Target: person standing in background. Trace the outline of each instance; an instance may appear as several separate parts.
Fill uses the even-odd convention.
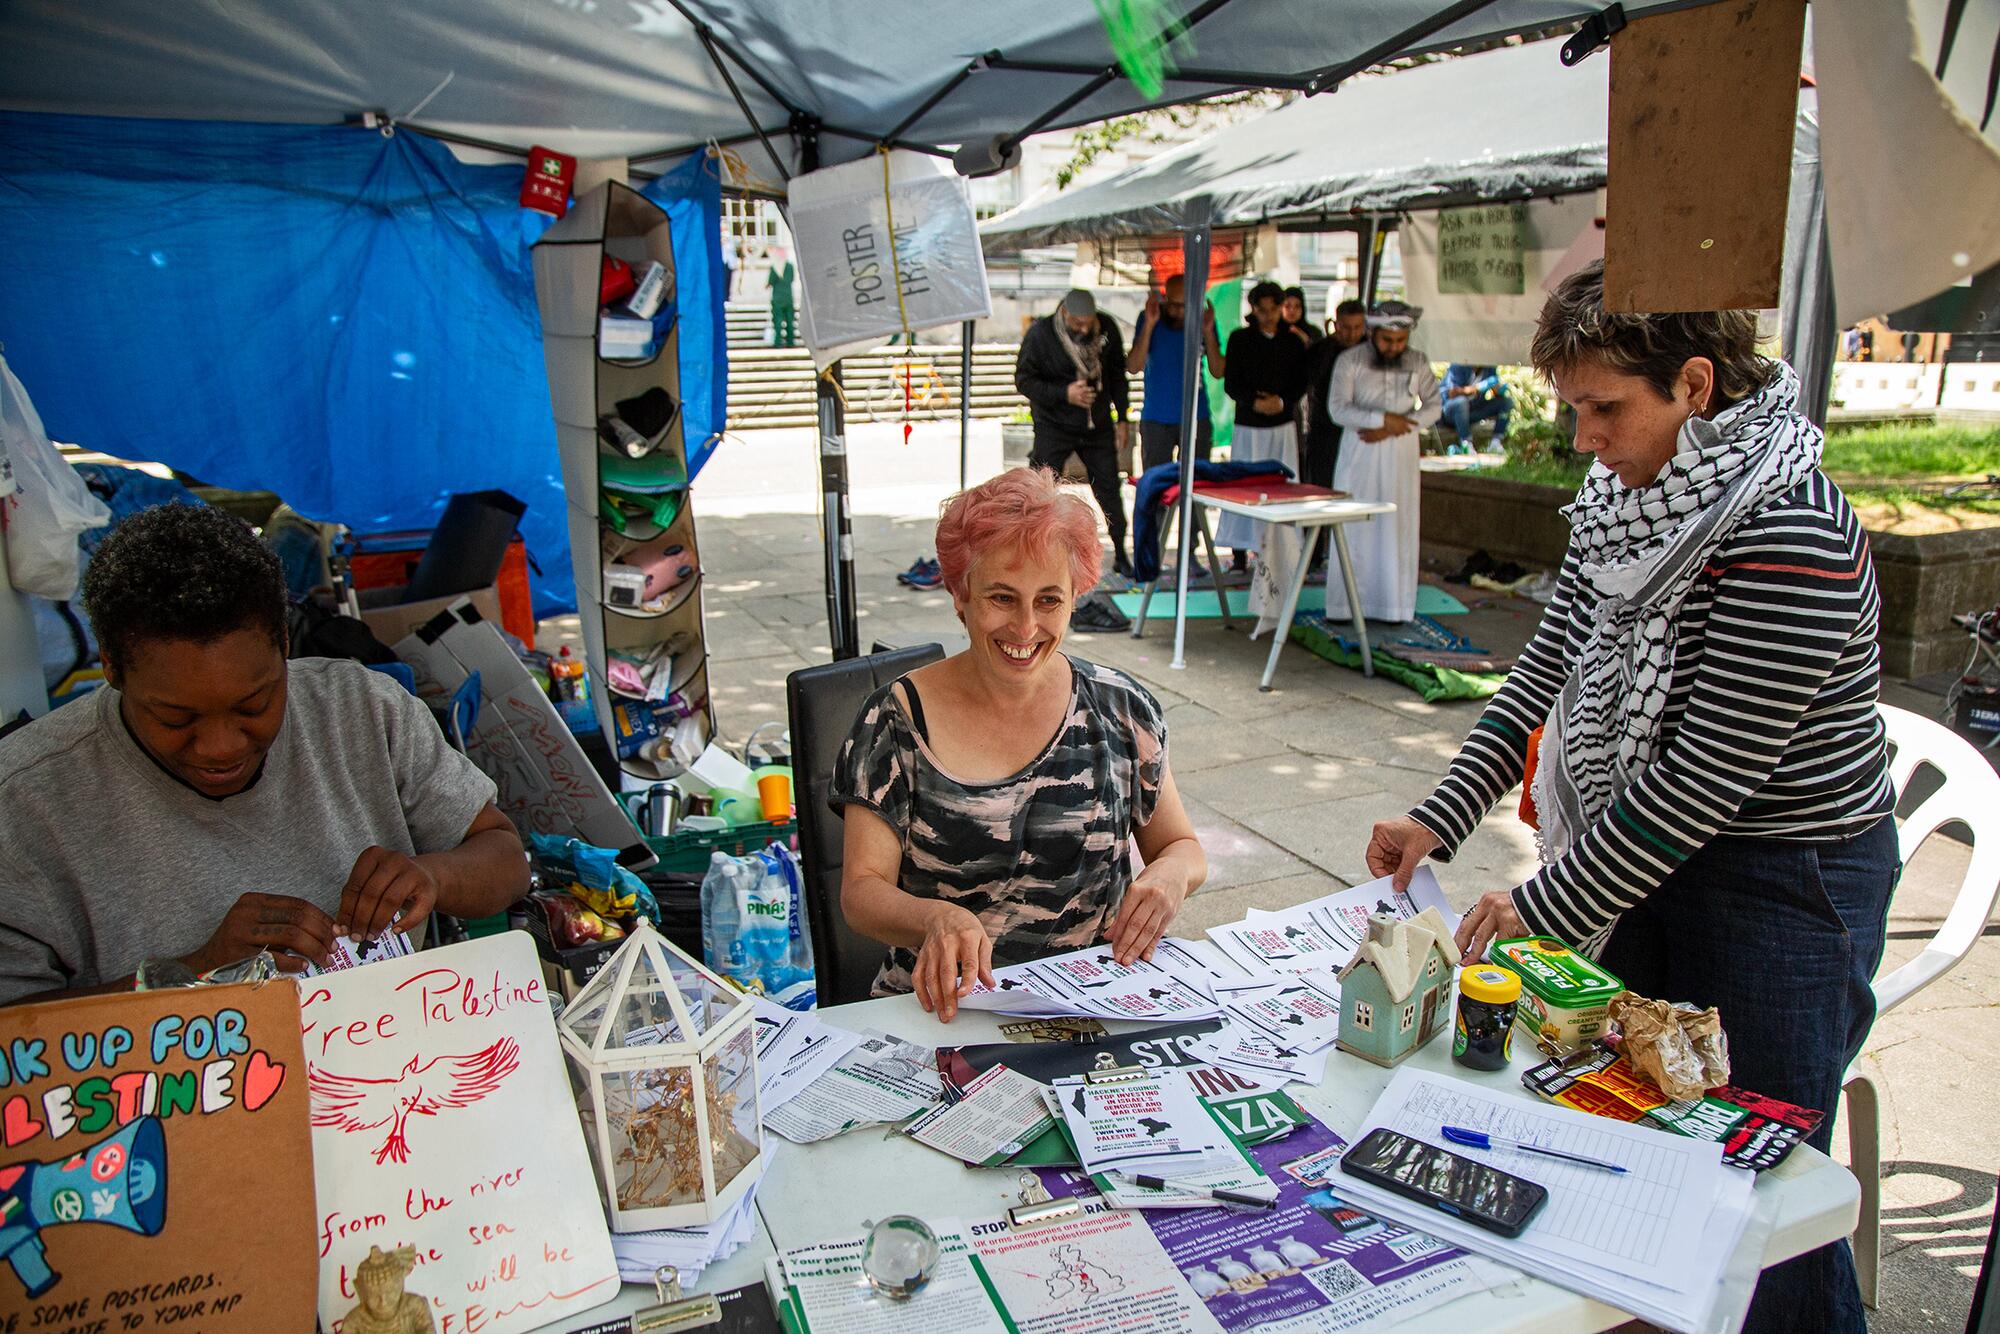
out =
[[[1184,275],[1169,276],[1159,293],[1150,294],[1125,364],[1128,374],[1144,373],[1145,395],[1140,422],[1140,473],[1179,458],[1184,390],[1186,301]],[[1196,453],[1202,462],[1210,458],[1213,432],[1205,385],[1201,383],[1198,363],[1195,399],[1197,404]],[[1202,303],[1203,355],[1211,368],[1221,364],[1222,357],[1212,312]]]
[[[796,274],[793,265],[783,250],[773,250],[771,254],[771,266],[766,282],[770,295],[771,322],[774,346],[784,348],[796,346],[797,330],[794,286]]]
[[[1331,332],[1311,347],[1307,364],[1307,410],[1305,443],[1302,452],[1301,481],[1317,486],[1331,486],[1343,430],[1327,414],[1327,393],[1334,361],[1346,350],[1361,343],[1367,335],[1366,309],[1357,299],[1341,301],[1334,311]]]
[[[1328,391],[1328,416],[1346,431],[1333,485],[1358,500],[1394,503],[1395,513],[1373,517],[1346,539],[1365,615],[1371,619],[1403,623],[1413,618],[1419,570],[1420,430],[1437,422],[1441,411],[1438,382],[1425,355],[1409,343],[1422,310],[1394,300],[1377,303],[1366,318],[1369,340],[1341,354],[1334,364]],[[1329,622],[1351,617],[1343,582],[1329,570],[1325,616]]]
[[[1343,431],[1327,414],[1327,392],[1334,362],[1344,351],[1361,343],[1366,336],[1366,309],[1360,301],[1347,299],[1335,306],[1329,334],[1313,344],[1308,353],[1304,444],[1301,453],[1301,481],[1314,486],[1331,487]],[[1310,559],[1312,569],[1322,567],[1330,542],[1330,529],[1321,528],[1316,532]]]
[[[1302,339],[1286,330],[1281,316],[1282,290],[1275,282],[1257,283],[1250,292],[1251,323],[1232,332],[1225,354],[1225,388],[1237,407],[1231,451],[1233,462],[1274,459],[1284,464],[1296,478],[1299,466],[1296,408],[1305,391],[1307,347]],[[1262,525],[1240,516],[1225,513],[1217,529],[1216,544],[1233,548],[1233,569],[1245,569],[1247,552],[1259,548]]]
[[[1077,288],[1066,295],[1052,314],[1033,321],[1021,341],[1015,373],[1015,387],[1029,401],[1035,434],[1029,466],[1048,469],[1060,477],[1068,455],[1074,452],[1084,465],[1112,540],[1115,572],[1129,577],[1133,571],[1126,550],[1127,523],[1117,459],[1127,441],[1129,406],[1126,351],[1115,322],[1098,311],[1092,294]]]
[[[1303,287],[1292,286],[1283,289],[1280,309],[1282,318],[1287,327],[1310,348],[1325,336],[1322,331],[1312,325],[1307,316],[1307,303]]]

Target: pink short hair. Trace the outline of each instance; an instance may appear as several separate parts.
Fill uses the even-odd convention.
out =
[[[1038,557],[1062,556],[1069,566],[1073,596],[1079,597],[1096,585],[1102,567],[1095,509],[1090,504],[1059,489],[1053,473],[1046,469],[1016,468],[952,497],[943,507],[936,533],[937,556],[944,586],[956,599],[967,597],[972,564],[984,556],[998,552],[1029,552]]]

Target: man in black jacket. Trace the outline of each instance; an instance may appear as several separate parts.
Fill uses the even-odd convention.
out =
[[[1078,289],[1066,294],[1054,313],[1031,323],[1020,345],[1015,373],[1016,389],[1029,400],[1034,426],[1034,443],[1029,464],[1060,473],[1070,452],[1076,453],[1088,473],[1093,493],[1105,517],[1114,550],[1114,570],[1129,577],[1131,568],[1126,552],[1127,523],[1117,461],[1127,436],[1128,394],[1125,347],[1115,322],[1098,312],[1091,293]]]

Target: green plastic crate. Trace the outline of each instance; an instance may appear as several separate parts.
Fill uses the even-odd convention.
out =
[[[659,859],[658,872],[700,873],[706,870],[715,851],[734,856],[744,856],[761,850],[774,841],[790,844],[797,832],[796,821],[749,823],[717,831],[683,831],[663,837],[647,837],[646,842]]]

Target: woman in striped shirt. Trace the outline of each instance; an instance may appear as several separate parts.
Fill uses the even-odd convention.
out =
[[[1822,434],[1800,411],[1795,373],[1756,354],[1751,313],[1615,314],[1604,309],[1601,264],[1564,281],[1543,308],[1531,358],[1577,413],[1576,446],[1596,459],[1567,514],[1574,528],[1553,602],[1508,682],[1479,719],[1437,790],[1406,817],[1376,824],[1366,853],[1372,871],[1404,882],[1425,855],[1447,860],[1498,799],[1532,770],[1522,811],[1535,823],[1543,866],[1521,886],[1485,894],[1466,915],[1457,941],[1469,963],[1495,938],[1546,933],[1589,950],[1640,995],[1719,1007],[1737,1085],[1829,1113],[1810,1143],[1825,1150],[1844,1074],[1875,1016],[1870,980],[1883,952],[1886,911],[1900,870],[1878,697],[1878,598],[1864,534],[1841,492],[1818,471]],[[1844,1242],[1773,1268],[1761,1281],[1746,1330],[1865,1331],[1849,1248]]]

